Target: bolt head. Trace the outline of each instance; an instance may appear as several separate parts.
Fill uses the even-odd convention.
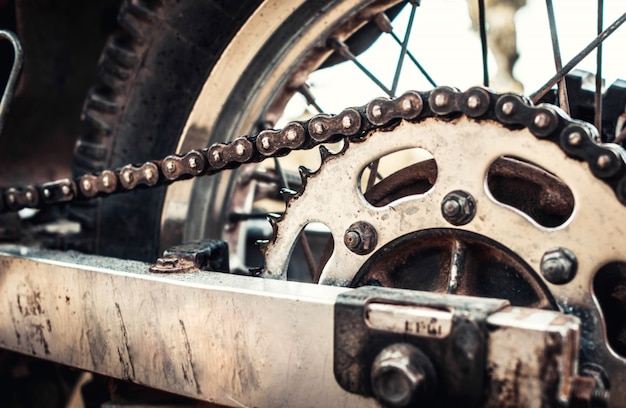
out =
[[[577,270],[577,260],[575,254],[566,248],[559,247],[548,250],[543,256],[541,262],[541,272],[545,279],[554,284],[564,284],[569,282],[575,277]]]
[[[360,221],[351,225],[344,234],[344,243],[349,250],[360,255],[364,255],[372,252],[375,248],[377,244],[377,232],[371,224]]]
[[[442,202],[441,209],[443,217],[450,223],[454,225],[464,225],[470,222],[474,217],[476,210],[476,206],[475,201],[469,193],[459,190],[450,193],[445,196]]]
[[[356,250],[362,243],[361,237],[359,231],[349,230],[345,233],[344,240],[344,242],[346,246],[347,247],[351,250]]]
[[[372,364],[371,373],[371,379],[372,389],[377,398],[386,406],[395,407],[402,407],[413,406],[417,401],[424,402],[431,398],[434,384],[436,381],[434,369],[429,359],[417,347],[402,343],[390,345],[380,352]]]

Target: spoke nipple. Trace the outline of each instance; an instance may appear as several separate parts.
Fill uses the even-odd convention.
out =
[[[406,98],[402,100],[401,105],[401,109],[406,112],[408,112],[412,110],[413,108],[413,104],[411,100],[412,99]]]
[[[172,173],[176,170],[176,166],[174,162],[174,161],[169,160],[166,164],[166,168],[168,171],[168,172]]]
[[[382,116],[382,109],[380,105],[373,105],[372,108],[371,112],[373,117],[378,118]]]
[[[437,93],[434,99],[434,103],[436,107],[445,107],[449,102],[449,96],[445,93],[439,92],[441,93]]]
[[[270,148],[270,141],[269,137],[266,136],[261,139],[261,144],[263,148],[267,150],[268,149]]]
[[[583,140],[583,137],[581,133],[576,131],[577,132],[573,132],[568,135],[568,143],[573,146],[577,146],[581,144]]]
[[[509,101],[504,103],[501,108],[503,114],[507,116],[508,116],[514,113],[515,111],[515,107],[514,103]]]
[[[349,129],[352,125],[352,119],[347,115],[342,118],[342,125],[344,129]]]
[[[288,131],[287,129],[286,136],[287,140],[291,141],[295,141],[297,137],[297,132],[293,129],[289,129]]]
[[[471,110],[476,109],[481,106],[481,100],[478,96],[474,95],[472,95],[468,97],[467,101],[467,105]]]
[[[544,112],[541,112],[536,115],[534,119],[534,123],[538,128],[543,129],[547,128],[550,124],[551,120],[550,121],[550,116]]]
[[[189,167],[193,169],[197,168],[198,166],[198,159],[195,157],[190,157],[188,161]]]
[[[87,191],[87,192],[91,191],[92,187],[92,184],[90,180],[88,179],[83,179],[82,184],[83,190]]]
[[[603,154],[598,157],[596,162],[597,166],[601,169],[606,169],[612,162],[611,158],[608,154]]]

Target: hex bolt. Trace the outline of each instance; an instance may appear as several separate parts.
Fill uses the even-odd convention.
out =
[[[383,405],[395,408],[413,406],[418,402],[424,406],[430,406],[429,401],[432,397],[436,382],[436,375],[430,359],[415,346],[404,343],[398,343],[387,347],[378,354],[371,367],[371,381],[373,393]]]
[[[543,256],[541,262],[541,272],[545,279],[554,284],[564,284],[572,280],[576,274],[577,270],[577,260],[575,254],[566,248],[558,247],[548,250]]]
[[[373,251],[377,243],[377,233],[374,227],[370,224],[365,222],[361,221],[354,223],[348,228],[344,234],[344,243],[349,250],[360,255],[364,255]]]
[[[469,223],[473,218],[476,212],[476,206],[475,201],[469,193],[461,190],[456,190],[446,195],[442,202],[441,209],[443,217],[450,223],[457,226]]]

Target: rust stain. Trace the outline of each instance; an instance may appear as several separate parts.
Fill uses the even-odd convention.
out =
[[[179,320],[186,350],[188,363],[191,369],[191,373],[193,378],[193,382],[195,385],[197,393],[201,395],[202,393],[200,385],[197,379],[197,374],[194,366],[192,352],[188,337],[184,323],[182,320]],[[184,379],[189,382],[187,371],[185,369],[184,364],[181,364],[183,372]]]
[[[129,342],[128,341],[128,335],[119,304],[115,303],[117,314],[120,324],[120,328],[125,349],[125,353],[118,347],[117,349],[120,363],[122,364],[123,374],[126,378],[131,379],[135,379],[135,372],[134,365],[131,358]]]

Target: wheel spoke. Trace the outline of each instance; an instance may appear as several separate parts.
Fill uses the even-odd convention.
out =
[[[298,92],[305,97],[306,100],[308,105],[313,107],[314,108],[315,108],[318,113],[325,113],[325,112],[320,106],[317,102],[316,99],[311,90],[311,86],[306,83],[298,87]]]
[[[595,49],[626,21],[626,13],[623,13],[616,21],[603,31],[578,54],[571,60],[558,72],[537,91],[530,96],[531,100],[536,103],[559,81],[566,75],[581,61],[592,51]]]
[[[487,59],[488,49],[486,29],[485,6],[484,0],[478,0],[479,16],[479,24],[482,52],[483,78],[483,82],[484,86],[489,87],[489,73]]]
[[[552,0],[546,0],[547,11],[548,17],[553,50],[554,60],[556,71],[558,72],[562,70],[562,62],[560,49],[556,25],[553,3]],[[558,98],[560,107],[567,113],[569,114],[569,104],[565,78],[563,77],[558,82]]]
[[[377,159],[369,165],[369,170],[370,170],[367,184],[366,189],[365,191],[369,191],[372,188],[376,181],[376,179],[378,175],[378,167],[381,159]]]
[[[365,75],[390,97],[394,97],[392,91],[385,86],[377,77],[362,64],[358,61],[355,55],[351,53],[348,46],[342,41],[335,37],[330,38],[328,42],[330,47],[341,55],[341,56],[355,64]]]
[[[457,239],[455,239],[451,248],[449,274],[447,292],[450,294],[455,294],[460,286],[464,275],[465,266],[467,258],[467,248],[465,244]]]
[[[389,19],[385,13],[379,13],[374,19],[374,21],[382,32],[388,34],[393,38],[396,43],[402,47],[403,42],[393,31],[391,23]],[[432,86],[435,87],[438,86],[429,74],[419,62],[415,56],[407,48],[406,54],[412,62]]]
[[[594,124],[598,131],[600,136],[602,136],[602,112],[603,108],[602,93],[602,44],[599,44],[596,53],[596,67],[595,86],[596,84],[594,101],[595,107],[595,117]],[[597,31],[599,35],[602,31],[603,28],[604,0],[598,0],[597,21]]]
[[[404,62],[405,57],[407,53],[408,44],[410,37],[415,16],[416,9],[416,5],[412,3],[410,16],[406,27],[404,39],[401,44],[401,49],[393,80],[391,91],[393,95],[391,96],[395,96],[396,94]]]

